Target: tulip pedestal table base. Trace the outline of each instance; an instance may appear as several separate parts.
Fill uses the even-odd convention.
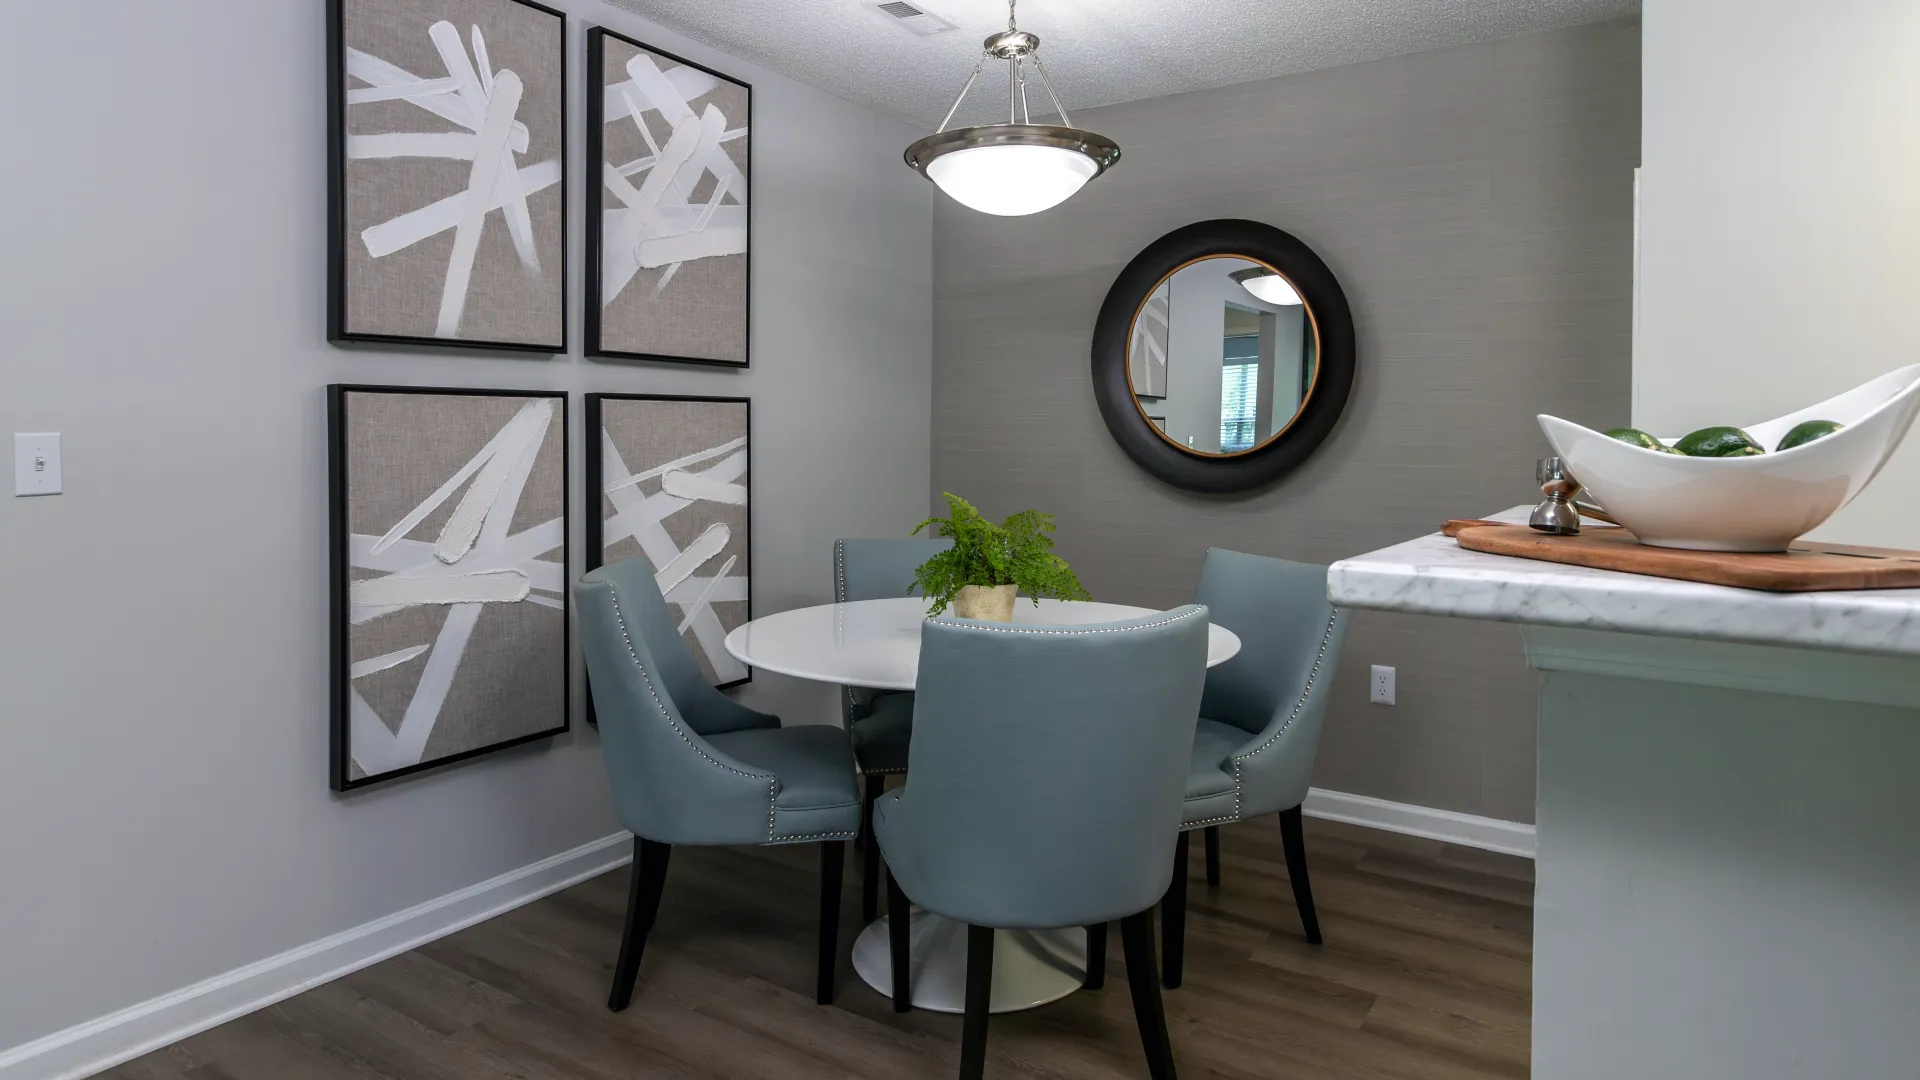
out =
[[[1003,930],[996,932],[990,1011],[1000,1013],[1030,1009],[1062,998],[1081,988],[1086,965],[1086,933],[1083,927],[1054,930]],[[962,1015],[966,977],[966,926],[961,923],[915,908],[910,933],[910,984],[915,1008]],[[889,948],[890,921],[884,916],[861,932],[852,951],[854,967],[862,980],[886,997],[892,995],[892,972]]]

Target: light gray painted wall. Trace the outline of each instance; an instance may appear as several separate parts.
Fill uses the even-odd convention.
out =
[[[0,115],[6,174],[0,265],[0,430],[64,432],[68,495],[0,503],[0,1049],[427,900],[616,831],[595,738],[589,731],[341,798],[327,791],[325,385],[335,381],[742,394],[755,397],[755,603],[760,612],[829,599],[832,538],[901,532],[921,516],[928,479],[932,187],[898,164],[911,127],[684,41],[594,0],[561,0],[577,17],[570,28],[575,212],[582,203],[580,81],[587,21],[601,22],[755,82],[755,367],[750,373],[406,351],[343,351],[324,344],[324,5],[314,0],[204,0],[187,4],[14,5],[0,41],[0,95],[23,106]],[[832,695],[762,676],[749,695],[798,721],[832,720]],[[580,340],[576,213],[573,339]]]
[[[1547,449],[1532,416],[1545,410],[1589,424],[1619,423],[1628,413],[1632,180],[1639,139],[1637,23],[1617,21],[1078,113],[1075,120],[1118,140],[1126,159],[1061,209],[1007,222],[937,202],[933,491],[955,490],[997,515],[1036,505],[1059,515],[1059,548],[1099,598],[1169,606],[1190,597],[1205,548],[1216,545],[1322,563],[1399,541],[1453,518],[1504,508],[1532,498],[1532,460]],[[1251,217],[1292,231],[1319,252],[1341,279],[1356,312],[1361,371],[1343,422],[1313,460],[1271,490],[1245,498],[1206,498],[1175,491],[1141,474],[1111,441],[1092,401],[1087,352],[1097,310],[1115,275],[1138,250],[1173,228],[1209,217]],[[1521,821],[1533,819],[1535,689],[1513,628],[1360,612],[1352,623],[1315,781],[1328,788]],[[1399,667],[1398,707],[1366,705],[1365,676],[1370,662]]]
[[[1634,369],[1634,421],[1661,434],[1678,435],[1708,424],[1750,424],[1802,408],[1920,358],[1920,323],[1910,315],[1920,279],[1920,185],[1920,5],[1910,0],[1832,0],[1814,6],[1789,0],[1654,0],[1646,5],[1644,165],[1641,178],[1640,333]],[[1868,489],[1815,536],[1859,544],[1920,548],[1920,440],[1910,440]]]

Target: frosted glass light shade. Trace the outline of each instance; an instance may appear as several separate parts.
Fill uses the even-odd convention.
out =
[[[1100,171],[1099,164],[1083,153],[1055,146],[1006,144],[966,148],[945,153],[925,163],[925,173],[950,197],[976,211],[1001,216],[1024,216],[1044,211],[1067,200]]]
[[[1254,297],[1264,302],[1278,306],[1298,306],[1303,304],[1303,300],[1285,277],[1270,271],[1237,271],[1233,276]]]

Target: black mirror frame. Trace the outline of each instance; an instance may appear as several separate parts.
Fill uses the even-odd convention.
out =
[[[1350,306],[1332,271],[1303,241],[1273,226],[1247,220],[1219,219],[1190,224],[1165,235],[1138,254],[1117,277],[1100,309],[1092,342],[1092,374],[1096,401],[1109,431],[1128,456],[1153,476],[1184,490],[1214,494],[1243,492],[1269,485],[1297,467],[1327,439],[1345,408],[1356,373],[1355,333]],[[1127,369],[1127,348],[1134,318],[1151,292],[1170,274],[1195,260],[1231,255],[1264,263],[1285,275],[1308,306],[1319,337],[1316,378],[1311,392],[1291,425],[1259,447],[1234,455],[1202,455],[1181,448],[1152,428],[1134,396]]]

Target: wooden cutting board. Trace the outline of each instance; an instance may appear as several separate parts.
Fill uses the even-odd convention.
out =
[[[1706,552],[1645,546],[1623,528],[1587,524],[1575,536],[1554,536],[1525,526],[1477,520],[1447,521],[1442,533],[1454,537],[1462,548],[1489,553],[1681,580],[1781,592],[1801,592],[1920,587],[1920,552],[1804,542],[1793,545],[1788,552],[1767,554]]]

